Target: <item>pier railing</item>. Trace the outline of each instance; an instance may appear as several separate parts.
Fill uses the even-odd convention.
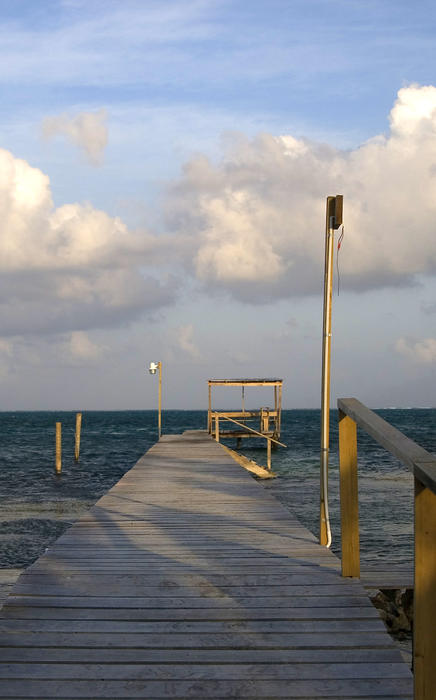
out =
[[[218,443],[220,440],[220,420],[228,421],[242,427],[247,431],[267,440],[267,466],[268,470],[271,470],[271,443],[273,443],[283,447],[287,446],[272,437],[264,434],[232,418],[226,414],[219,412],[213,412],[212,416],[215,422],[215,438]]]
[[[415,485],[414,506],[414,614],[413,637],[414,681],[414,700],[433,700],[436,686],[436,473],[436,458],[353,397],[338,399],[339,423],[340,498],[341,506],[342,566],[342,575],[348,577],[360,577],[357,457],[357,426],[365,431],[381,445],[404,463],[413,472]]]

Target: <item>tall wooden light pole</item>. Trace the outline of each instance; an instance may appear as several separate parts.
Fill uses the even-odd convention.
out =
[[[325,255],[324,284],[323,329],[322,358],[321,418],[320,487],[320,544],[330,547],[331,541],[328,502],[328,475],[329,453],[329,424],[330,390],[331,337],[332,286],[333,276],[334,231],[342,225],[343,201],[343,195],[327,196],[326,210]]]
[[[158,369],[159,377],[158,400],[158,434],[159,440],[162,433],[161,429],[162,395],[162,365],[161,361],[157,362],[158,363],[152,362],[150,363],[149,370],[150,374],[155,374]]]

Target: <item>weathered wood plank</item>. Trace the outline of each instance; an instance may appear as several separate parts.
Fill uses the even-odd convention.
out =
[[[376,631],[364,632],[339,632],[334,634],[330,632],[264,633],[236,629],[225,633],[176,633],[161,634],[127,633],[76,633],[19,631],[4,633],[2,643],[6,646],[15,647],[37,646],[71,647],[112,647],[123,648],[127,647],[144,648],[233,648],[254,649],[260,647],[273,648],[278,646],[282,648],[323,648],[348,647],[353,648],[370,647],[393,648],[393,643],[385,631],[378,627]]]
[[[188,573],[170,571],[166,574],[151,571],[144,573],[136,573],[134,581],[134,587],[145,585],[150,589],[156,588],[179,587],[194,589],[205,584],[211,584],[222,589],[230,587],[241,588],[253,588],[262,590],[263,586],[286,588],[293,586],[305,586],[319,583],[322,576],[322,585],[332,585],[339,588],[347,586],[346,580],[338,581],[337,572],[328,568],[314,567],[307,567],[307,572],[300,570],[276,574],[265,573],[261,574],[244,573],[240,574],[221,574],[199,575]],[[132,576],[124,573],[103,573],[104,580],[96,580],[94,572],[89,572],[68,573],[68,585],[83,586],[91,592],[96,584],[102,594],[116,586],[120,586],[129,591],[132,587]],[[36,585],[36,590],[58,585],[57,581],[59,577],[48,572],[42,572],[35,577],[31,574],[21,576],[15,588],[17,592],[29,586]]]
[[[402,693],[405,698],[410,684],[409,679],[351,679],[329,680],[324,679],[300,680],[262,680],[230,681],[226,680],[180,681],[165,680],[155,681],[107,681],[101,679],[97,681],[68,680],[68,697],[75,698],[212,698],[234,697],[239,698],[271,698],[275,697],[288,698],[341,698],[345,696],[373,698],[386,697],[386,693]],[[52,698],[59,698],[61,693],[65,693],[65,685],[64,681],[40,680],[15,680],[0,681],[0,693],[5,690],[9,697]]]
[[[283,621],[306,620],[351,619],[355,620],[380,618],[375,608],[364,605],[352,607],[316,607],[312,605],[305,607],[300,606],[283,608],[274,607],[238,608],[186,608],[117,608],[39,607],[33,606],[21,607],[13,605],[8,605],[3,614],[3,619],[84,620],[175,620],[230,620],[234,621],[249,620],[279,620]]]
[[[243,598],[239,601],[236,597],[224,596],[218,598],[193,596],[188,599],[176,596],[161,597],[133,596],[104,596],[75,595],[71,596],[31,595],[17,595],[13,592],[9,597],[7,605],[1,614],[10,607],[20,606],[45,607],[77,607],[109,609],[116,608],[149,609],[193,608],[212,609],[232,608],[236,605],[243,609],[256,609],[260,606],[264,607],[273,606],[278,609],[288,609],[296,607],[323,607],[327,605],[356,606],[368,607],[368,597],[358,588],[353,596],[349,591],[338,599],[335,595],[322,595],[311,587],[304,596],[298,595],[282,596],[276,597],[265,591],[263,596],[247,599]]]
[[[156,620],[152,621],[96,620],[45,620],[41,619],[33,620],[0,620],[0,633],[5,635],[9,633],[17,634],[22,633],[47,632],[52,633],[110,633],[114,635],[123,634],[157,635],[172,634],[176,635],[187,634],[195,635],[227,633],[233,631],[237,634],[276,634],[283,633],[283,642],[290,632],[293,635],[319,632],[332,634],[374,631],[378,632],[385,630],[382,621],[376,618],[361,619],[349,618],[351,619],[303,620],[240,620],[218,621],[214,620],[198,621],[177,620],[165,621]]]
[[[123,664],[152,663],[170,664],[175,663],[191,664],[206,663],[220,664],[239,663],[303,664],[320,663],[320,657],[325,664],[336,663],[370,663],[379,669],[381,663],[398,663],[398,652],[396,648],[363,649],[359,648],[287,649],[175,649],[99,648],[14,647],[13,647],[1,648],[1,658],[3,663],[98,663],[102,664],[115,663]]]
[[[278,665],[265,663],[251,664],[227,664],[223,665],[209,664],[171,664],[170,668],[162,663],[150,664],[89,664],[83,665],[42,663],[34,668],[34,679],[88,679],[97,680],[103,677],[107,680],[150,680],[155,679],[182,680],[205,679],[248,680],[252,679],[267,680],[339,679],[356,678],[366,679],[379,678],[380,674],[389,679],[408,678],[409,674],[404,663],[363,663],[285,663]],[[0,663],[0,679],[13,679],[26,678],[28,672],[24,663]]]
[[[192,587],[169,584],[161,587],[147,587],[147,592],[150,596],[163,598],[181,595],[187,598],[198,597],[211,599],[217,596],[220,600],[226,596],[241,603],[248,598],[268,598],[268,592],[273,596],[308,596],[313,595],[336,596],[352,592],[343,583],[331,584],[321,583],[314,578],[313,582],[308,582],[304,585],[292,585],[272,586],[267,589],[263,586],[226,586],[219,589],[212,583],[206,580]],[[22,583],[18,581],[13,590],[15,594],[49,596],[55,595],[62,596],[82,595],[88,597],[92,602],[92,596],[121,597],[125,595],[136,597],[141,596],[146,586],[146,580],[135,576],[127,584],[126,580],[113,582],[105,581],[104,591],[100,582],[94,578],[86,579],[82,584],[78,581],[60,579],[52,585],[38,584],[37,580],[33,583]]]

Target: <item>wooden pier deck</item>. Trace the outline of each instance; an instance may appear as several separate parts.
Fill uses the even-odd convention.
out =
[[[280,504],[203,431],[162,438],[104,497],[20,577],[1,613],[0,698],[148,698],[269,698],[412,699],[412,677],[359,582],[341,579],[338,560]]]

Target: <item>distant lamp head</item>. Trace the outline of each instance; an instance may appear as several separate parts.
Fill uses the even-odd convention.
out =
[[[159,366],[158,363],[152,362],[151,361],[149,368],[149,373],[152,374],[156,374],[156,372]]]

